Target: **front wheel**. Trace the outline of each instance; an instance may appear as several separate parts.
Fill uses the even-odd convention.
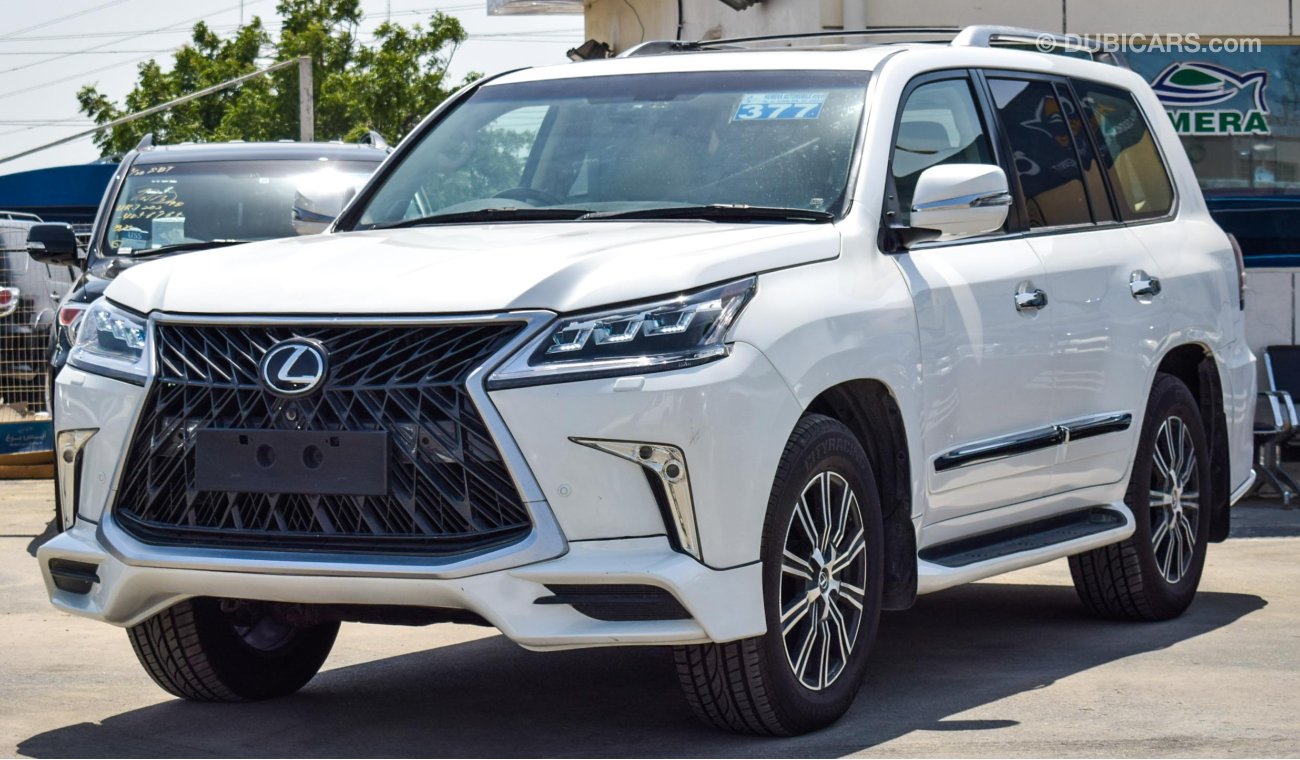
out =
[[[787,445],[777,471],[765,521],[762,550],[766,635],[734,642],[677,647],[677,671],[688,701],[702,721],[736,732],[793,736],[829,725],[848,711],[864,676],[868,653],[875,639],[881,603],[883,563],[881,509],[870,463],[860,443],[846,426],[826,416],[810,415],[800,422]]]
[[[1158,374],[1149,401],[1126,499],[1136,521],[1134,534],[1125,541],[1071,557],[1069,563],[1076,590],[1086,606],[1097,615],[1110,619],[1153,621],[1175,618],[1188,608],[1197,591],[1208,547],[1211,474],[1207,440],[1197,403],[1189,389],[1174,376]]]
[[[262,606],[209,598],[198,598],[181,602],[128,629],[129,636],[140,663],[160,687],[176,696],[195,701],[232,702],[268,699],[294,693],[314,677],[330,652],[340,625],[336,622],[297,626],[280,620]]]

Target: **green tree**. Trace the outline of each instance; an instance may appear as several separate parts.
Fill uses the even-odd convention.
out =
[[[275,9],[281,23],[278,38],[274,40],[258,16],[223,39],[202,22],[194,25],[191,40],[174,53],[172,65],[166,72],[154,59],[140,65],[136,85],[120,104],[112,101],[91,84],[77,93],[80,111],[101,124],[256,70],[274,62],[307,56],[312,59],[315,102],[315,133],[318,139],[354,140],[373,129],[395,143],[451,93],[444,76],[451,57],[467,35],[458,20],[440,12],[433,13],[427,24],[402,25],[384,22],[375,30],[373,43],[366,44],[357,39],[362,16],[359,0],[281,0]],[[158,142],[292,139],[298,136],[298,69],[290,67],[232,88],[99,133],[94,140],[104,155],[120,154],[134,147],[145,133],[153,132]]]

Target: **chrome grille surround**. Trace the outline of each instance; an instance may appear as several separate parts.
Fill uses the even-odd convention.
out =
[[[483,378],[555,316],[546,311],[458,317],[211,317],[154,313],[149,320],[153,363],[131,443],[118,475],[113,508],[101,530],[135,554],[170,563],[180,555],[241,564],[244,557],[282,561],[358,562],[368,567],[420,565],[435,574],[461,575],[562,553],[565,542],[521,455],[483,389]],[[204,415],[203,400],[186,402],[186,395],[224,399],[212,402],[200,424],[212,424],[219,407],[222,424],[255,424],[258,414],[265,429],[285,426],[284,416],[266,419],[296,402],[271,397],[256,380],[256,361],[271,343],[295,334],[324,336],[333,342],[356,339],[352,353],[343,352],[329,385],[311,400],[298,400],[298,427],[311,429],[358,423],[390,432],[390,492],[378,513],[372,499],[219,494],[217,501],[160,479],[151,487],[138,462],[168,445],[183,480],[193,448],[177,410]],[[271,337],[250,350],[219,350],[211,342],[243,331]],[[365,332],[406,336],[390,345],[365,346]],[[138,504],[163,493],[166,485],[173,501],[157,511]],[[175,338],[182,332],[193,346],[204,345],[204,361],[196,361]],[[440,332],[460,337],[434,346],[410,338]],[[460,465],[460,489],[450,487],[445,474]],[[399,460],[414,476],[391,475]],[[417,462],[421,444],[412,440],[424,435],[424,462]],[[430,449],[438,455],[436,466],[428,461]],[[238,517],[227,508],[240,501]]]

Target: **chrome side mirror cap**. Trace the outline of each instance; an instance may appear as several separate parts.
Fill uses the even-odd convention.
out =
[[[998,166],[983,164],[944,164],[930,167],[922,172],[915,187],[909,219],[909,227],[913,232],[909,237],[913,243],[939,239],[949,240],[991,233],[1001,228],[1006,220],[1012,200],[1005,172]]]

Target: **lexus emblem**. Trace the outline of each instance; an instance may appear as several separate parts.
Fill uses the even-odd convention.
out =
[[[285,397],[297,397],[306,395],[317,389],[325,379],[328,367],[327,352],[319,343],[304,339],[291,339],[277,344],[264,354],[259,366],[259,374],[263,386],[272,393]]]

